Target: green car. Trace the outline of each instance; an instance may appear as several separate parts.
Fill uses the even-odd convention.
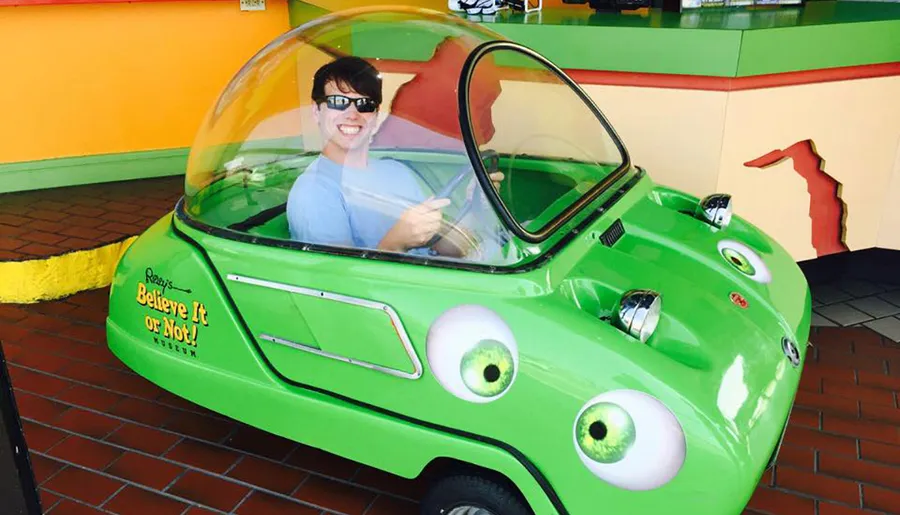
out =
[[[420,512],[429,515],[740,514],[778,453],[808,348],[811,302],[807,281],[794,260],[778,243],[732,212],[731,196],[715,193],[700,199],[658,184],[637,164],[596,104],[572,79],[541,55],[461,18],[437,12],[400,8],[355,10],[321,17],[282,35],[255,55],[226,87],[200,128],[189,160],[184,195],[173,211],[142,234],[121,257],[111,288],[107,338],[112,351],[139,375],[192,402],[272,433],[407,478],[432,478]]]

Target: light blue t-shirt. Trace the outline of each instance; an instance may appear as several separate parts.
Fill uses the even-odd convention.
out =
[[[398,220],[404,211],[423,202],[425,197],[412,172],[400,163],[392,160],[370,159],[367,168],[363,169],[340,165],[324,156],[319,156],[296,180],[289,194],[286,208],[292,238],[300,241],[328,245],[375,249],[386,234]]]
[[[292,239],[309,243],[356,248],[375,249],[387,233],[396,223],[404,211],[423,202],[426,197],[413,172],[400,162],[387,159],[370,159],[367,168],[363,169],[340,165],[321,154],[297,179],[289,192],[286,210]],[[474,213],[480,221],[464,224],[472,233],[476,233],[483,246],[494,247],[495,253],[508,237],[493,217],[484,217],[477,201]],[[409,252],[418,255],[431,255],[430,249],[420,248]]]

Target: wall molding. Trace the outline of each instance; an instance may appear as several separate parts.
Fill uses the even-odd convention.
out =
[[[5,193],[118,181],[180,175],[184,175],[190,148],[180,148],[70,157],[11,163],[0,163],[0,193]]]

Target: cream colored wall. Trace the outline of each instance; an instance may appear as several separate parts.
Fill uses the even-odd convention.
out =
[[[896,202],[896,198],[886,199],[885,193],[891,183],[900,132],[900,83],[900,76],[814,84],[735,92],[730,93],[720,165],[718,189],[735,194],[736,209],[745,217],[781,242],[799,260],[817,257],[811,242],[810,218],[808,214],[809,198],[804,180],[794,172],[790,159],[766,169],[748,168],[742,164],[777,149],[784,149],[800,141],[812,140],[818,153],[824,160],[824,170],[841,184],[842,198],[847,205],[845,242],[851,251],[877,246],[879,232],[883,230],[885,202]]]
[[[882,221],[879,232],[877,247],[884,248],[900,249],[900,134],[898,134],[893,170],[893,174],[891,183],[884,195],[882,204],[883,210]]]
[[[516,154],[531,153],[548,157],[573,158],[586,161],[621,163],[621,156],[613,141],[593,114],[585,108],[583,102],[569,87],[561,83],[541,83],[521,81],[502,80],[500,94],[492,106],[492,119],[496,130],[489,143],[490,149]],[[472,117],[480,117],[476,111]]]
[[[615,86],[584,85],[583,87],[608,119],[627,147],[635,164],[644,167],[656,182],[702,197],[716,191],[720,156],[726,112],[727,92]]]

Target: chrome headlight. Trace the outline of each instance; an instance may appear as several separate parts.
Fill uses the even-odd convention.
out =
[[[730,222],[732,215],[732,200],[730,195],[726,194],[712,194],[702,199],[697,207],[697,216],[711,225],[721,228],[727,227]]]
[[[620,328],[643,343],[647,341],[654,332],[658,324],[661,311],[661,295],[651,290],[632,290],[625,293],[621,299],[617,316],[617,322]]]

